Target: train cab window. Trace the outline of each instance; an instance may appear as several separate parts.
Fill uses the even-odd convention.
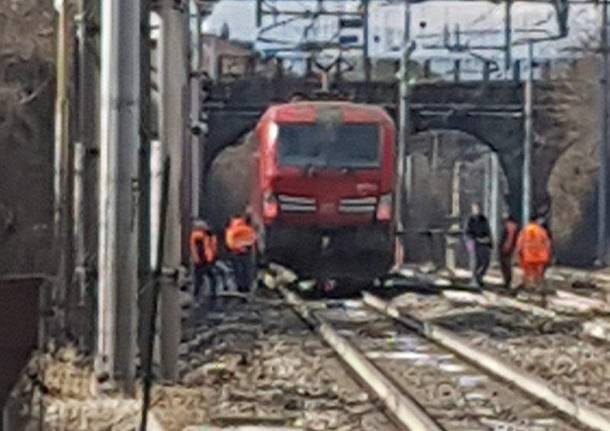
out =
[[[279,164],[285,166],[326,166],[336,168],[372,168],[379,167],[380,138],[378,125],[367,124],[284,124],[279,126],[278,145]]]
[[[338,127],[336,139],[329,146],[328,164],[334,167],[357,168],[373,168],[379,166],[379,149],[380,145],[379,132],[379,127],[376,125],[360,124],[346,124]]]
[[[278,142],[279,146],[279,161],[280,165],[289,166],[324,165],[323,141],[318,128],[313,125],[290,124],[292,125],[281,125],[279,128]]]

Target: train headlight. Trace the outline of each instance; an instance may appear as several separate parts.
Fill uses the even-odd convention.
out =
[[[279,135],[279,126],[275,123],[271,123],[268,128],[268,136],[269,142],[275,142],[277,139]]]
[[[392,216],[392,194],[385,194],[380,197],[377,208],[376,215],[378,221],[390,221]]]
[[[277,217],[279,213],[279,205],[277,200],[273,193],[269,191],[266,191],[263,196],[263,217],[266,219],[273,219]]]

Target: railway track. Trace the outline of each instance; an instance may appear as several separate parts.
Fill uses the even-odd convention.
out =
[[[246,298],[229,297],[219,310],[201,312],[183,349],[183,381],[190,387],[217,385],[220,389],[208,400],[205,415],[213,424],[292,427],[296,429],[457,430],[610,430],[603,392],[610,378],[593,365],[575,379],[572,364],[567,366],[564,346],[579,340],[579,333],[570,328],[572,316],[562,320],[541,305],[531,308],[483,307],[479,304],[459,304],[442,295],[426,295],[425,305],[409,306],[409,301],[399,301],[413,293],[396,297],[398,305],[369,294],[355,300],[335,299],[304,300],[291,289],[298,281],[276,269],[268,281],[272,288]],[[564,374],[550,378],[539,368],[533,369],[523,358],[537,355],[542,349],[532,349],[527,343],[560,332],[564,340],[551,342],[544,353],[559,359],[550,366]],[[486,300],[527,302],[494,292]],[[214,372],[218,360],[230,364]],[[512,345],[513,338],[521,340],[521,349]],[[562,391],[570,381],[575,391]],[[481,314],[481,309],[495,317],[491,320]]]
[[[156,414],[167,430],[181,430],[181,424],[199,424],[209,426],[263,429],[336,431],[396,431],[400,430],[387,416],[375,400],[354,379],[329,346],[273,291],[264,289],[249,297],[229,294],[212,308],[204,307],[192,313],[181,354],[181,384],[193,391],[206,394],[204,402],[191,409],[197,411],[197,415],[189,421],[182,420],[179,426],[174,423],[182,418],[173,410]]]
[[[610,415],[610,339],[604,331],[607,326],[608,314],[603,301],[582,295],[575,299],[577,307],[557,308],[547,298],[557,298],[562,288],[551,285],[548,295],[526,293],[515,298],[498,289],[492,292],[475,293],[452,290],[443,290],[434,295],[421,295],[409,293],[393,298],[391,303],[401,314],[414,316],[418,320],[428,322],[458,334],[469,341],[476,348],[492,352],[531,374],[543,379],[553,390],[576,403],[583,401],[596,407],[606,415]]]
[[[333,302],[328,305],[305,301],[284,287],[282,292],[288,303],[317,330],[350,367],[384,402],[395,418],[407,429],[482,430],[543,430],[610,429],[610,422],[599,410],[563,396],[543,380],[502,362],[492,355],[463,341],[446,331],[410,316],[406,317],[383,300],[367,294],[362,302]]]

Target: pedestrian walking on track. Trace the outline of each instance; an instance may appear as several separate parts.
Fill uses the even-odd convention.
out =
[[[483,287],[483,278],[489,268],[491,255],[492,243],[490,226],[488,220],[481,212],[479,204],[475,203],[472,206],[472,211],[467,223],[466,230],[466,235],[474,244],[475,264],[475,268],[473,276],[473,280],[477,287]]]
[[[519,229],[517,223],[510,214],[506,212],[503,214],[502,223],[502,235],[499,244],[499,260],[505,288],[510,289],[512,284],[513,258],[516,246]]]

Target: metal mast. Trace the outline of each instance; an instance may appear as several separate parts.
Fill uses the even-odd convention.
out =
[[[524,226],[530,221],[531,199],[531,170],[532,158],[533,136],[533,69],[534,65],[533,58],[533,40],[528,40],[528,73],[525,85],[524,111],[525,119],[524,123],[525,133],[523,167],[523,180],[522,223]]]
[[[98,69],[96,55],[97,41],[96,30],[99,20],[99,2],[88,0],[79,0],[77,25],[78,51],[78,135],[74,150],[73,232],[74,236],[75,275],[74,280],[78,285],[79,324],[84,326],[79,332],[82,347],[92,348],[93,318],[85,318],[85,315],[93,315],[92,302],[87,288],[89,267],[88,256],[95,255],[97,215],[96,209],[97,205],[97,179],[96,158],[94,154],[98,147],[98,110],[97,106],[98,96]],[[86,329],[87,333],[82,332]]]
[[[369,51],[369,36],[370,14],[370,7],[369,0],[362,0],[363,12],[363,56],[364,60],[363,64],[364,70],[365,81],[368,82],[371,80],[371,63]]]
[[[505,11],[505,71],[507,72],[510,70],[512,61],[511,45],[512,43],[512,17],[511,12],[512,0],[506,0]]]
[[[399,106],[399,121],[396,182],[395,187],[395,202],[394,202],[397,237],[396,264],[400,266],[404,257],[404,253],[402,243],[402,234],[404,230],[403,221],[403,208],[406,148],[406,140],[410,130],[410,112],[409,107],[410,103],[409,72],[408,68],[410,56],[414,48],[410,40],[410,2],[407,0],[405,4],[404,20],[403,50],[399,74],[400,85],[399,94],[400,103]]]
[[[602,13],[601,40],[602,62],[602,74],[600,81],[602,91],[601,128],[601,138],[599,146],[598,203],[597,263],[602,266],[606,264],[607,242],[607,188],[608,150],[609,132],[608,128],[609,100],[608,88],[609,68],[610,66],[609,61],[608,20],[608,0],[603,0]]]

